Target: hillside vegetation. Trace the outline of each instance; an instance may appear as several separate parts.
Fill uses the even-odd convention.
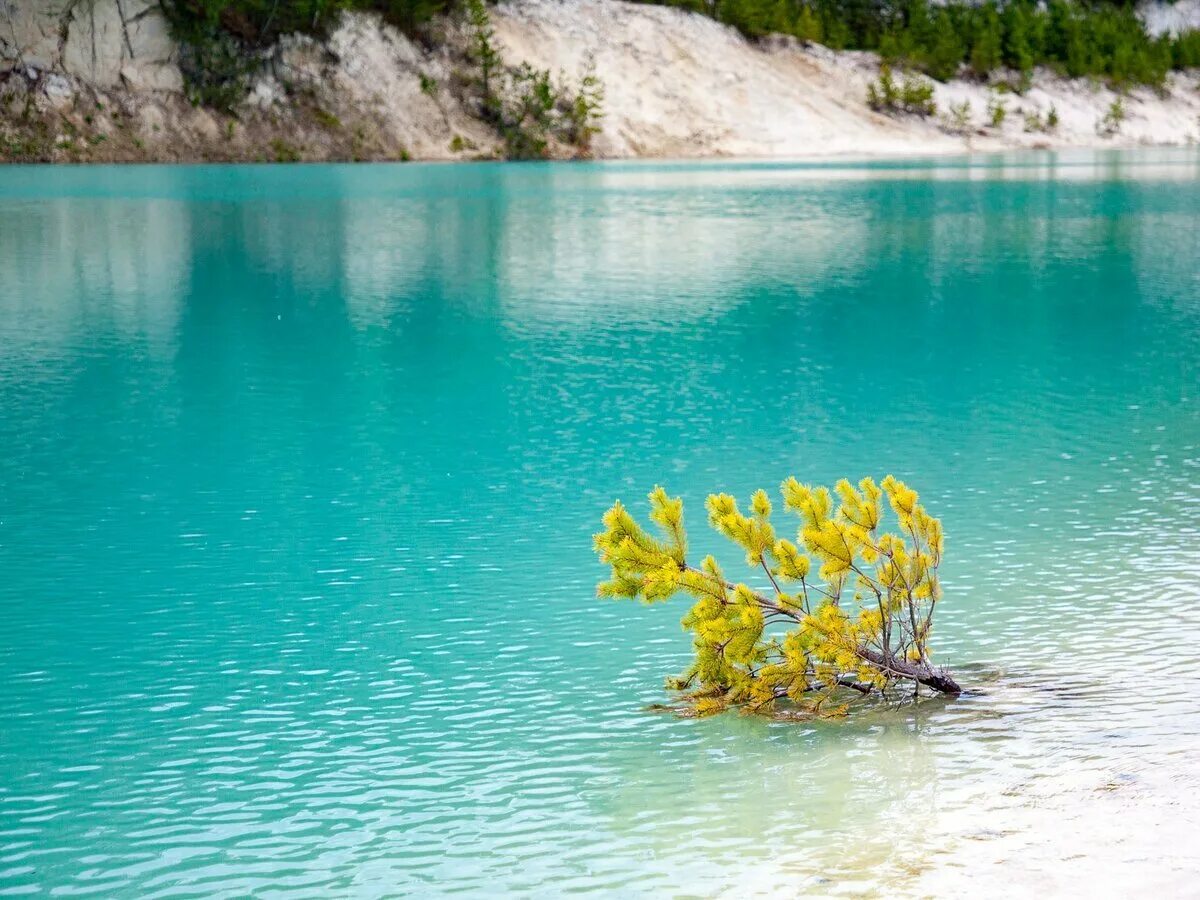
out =
[[[270,47],[283,35],[294,34],[327,35],[344,12],[354,10],[378,12],[389,22],[411,32],[437,15],[457,5],[456,0],[271,0],[161,0],[162,9],[170,22],[173,35],[182,47],[180,66],[194,101],[216,108],[227,109],[238,103],[248,86],[248,80],[260,62],[256,52]]]
[[[702,14],[732,26],[751,38],[777,33],[839,49],[876,50],[884,61],[916,69],[944,82],[964,72],[983,79],[1002,69],[1027,77],[1039,65],[1073,78],[1091,76],[1115,86],[1140,85],[1161,86],[1169,71],[1200,66],[1200,31],[1189,30],[1177,35],[1152,36],[1131,6],[1118,3],[1071,0],[988,2],[978,5],[958,0],[939,6],[924,0],[648,0]],[[430,43],[440,38],[428,25],[439,14],[463,11],[464,0],[234,0],[162,0],[176,36],[190,51],[183,71],[205,101],[221,103],[246,75],[245,52],[270,45],[281,35],[291,33],[325,34],[345,10],[372,11]]]
[[[692,0],[654,0],[709,15],[754,37],[777,32],[838,49],[876,50],[884,60],[914,67],[943,82],[966,69],[981,79],[1002,68],[1028,75],[1037,66],[1045,66],[1069,77],[1095,76],[1119,86],[1132,84],[1161,85],[1168,71],[1200,66],[1200,31],[1190,30],[1177,35],[1151,36],[1131,5],[1105,2],[1084,3],[1073,0],[1052,0],[1044,5],[1030,0],[976,4],[958,1],[936,6],[924,0]]]

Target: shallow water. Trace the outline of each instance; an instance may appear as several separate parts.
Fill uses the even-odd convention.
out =
[[[0,181],[0,893],[91,893],[108,897],[560,894],[591,889],[625,896],[921,893],[1048,884],[1070,893],[1097,879],[1180,893],[1200,861],[1200,706],[1195,701],[1200,619],[1200,155],[1180,153],[1013,156],[887,164],[667,164],[245,167],[2,168]],[[696,550],[718,550],[699,509],[705,493],[893,472],[918,488],[949,534],[936,651],[984,693],[834,724],[794,725],[729,716],[690,722],[642,712],[689,655],[676,607],[599,603],[589,536],[615,496],[636,504],[656,481],[685,496]]]

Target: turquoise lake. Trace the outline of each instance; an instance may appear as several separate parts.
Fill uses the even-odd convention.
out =
[[[0,894],[90,894],[101,897],[548,896],[590,891],[613,896],[901,895],[1105,881],[1180,894],[1200,863],[1200,309],[1200,153],[1036,154],[879,163],[515,164],[0,169]],[[644,711],[690,656],[681,602],[653,607],[597,601],[591,535],[616,497],[638,510],[656,482],[683,496],[695,550],[721,552],[732,575],[758,583],[704,523],[705,494],[776,488],[788,474],[817,483],[891,473],[910,482],[948,532],[936,656],[981,693],[830,724],[783,724],[731,714],[692,722]]]

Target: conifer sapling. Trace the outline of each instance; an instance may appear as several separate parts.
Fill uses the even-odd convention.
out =
[[[761,572],[770,589],[762,592],[730,579],[711,555],[694,567],[689,560],[682,501],[657,486],[649,495],[651,520],[660,534],[652,536],[619,501],[603,515],[604,530],[593,538],[600,561],[611,567],[611,578],[598,586],[599,596],[656,603],[682,593],[694,600],[681,625],[693,635],[694,661],[681,675],[668,681],[690,715],[705,715],[733,707],[777,715],[842,715],[849,707],[848,699],[894,696],[905,683],[917,694],[922,685],[942,694],[957,695],[961,688],[945,671],[932,665],[929,646],[934,610],[942,595],[938,574],[945,543],[941,523],[920,505],[917,493],[890,475],[878,484],[866,477],[856,487],[842,479],[831,492],[790,478],[781,485],[783,506],[800,518],[796,542],[777,535],[772,520],[773,506],[765,491],[754,492],[747,515],[730,494],[711,494],[706,503],[710,525],[744,551],[747,565]],[[882,532],[885,497],[895,519],[895,530]]]

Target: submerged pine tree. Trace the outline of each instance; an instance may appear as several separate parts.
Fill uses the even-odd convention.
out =
[[[929,642],[934,610],[942,594],[937,574],[944,546],[942,525],[919,504],[917,493],[890,475],[879,484],[866,477],[856,487],[843,479],[832,492],[789,479],[781,485],[784,507],[800,517],[796,543],[777,535],[771,520],[773,506],[765,491],[754,492],[746,515],[729,494],[712,494],[706,503],[711,525],[745,551],[746,563],[764,573],[772,589],[765,594],[729,580],[712,555],[694,567],[689,561],[682,502],[658,486],[649,494],[650,516],[661,536],[650,535],[618,501],[603,517],[605,530],[593,538],[601,561],[611,566],[612,577],[598,586],[600,596],[660,602],[682,592],[695,601],[681,623],[693,636],[695,659],[685,672],[667,682],[692,714],[703,715],[737,707],[756,712],[840,715],[848,709],[847,698],[893,695],[901,684],[953,695],[961,692],[951,676],[931,664]],[[881,533],[884,497],[895,516],[897,530]],[[771,626],[788,626],[782,634]]]

